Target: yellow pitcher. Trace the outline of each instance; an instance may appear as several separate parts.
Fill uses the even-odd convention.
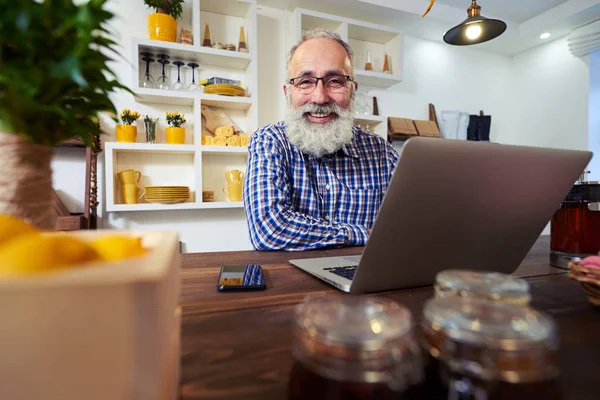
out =
[[[240,171],[236,169],[226,171],[225,176],[229,184],[234,183],[242,183],[245,175],[243,171]]]

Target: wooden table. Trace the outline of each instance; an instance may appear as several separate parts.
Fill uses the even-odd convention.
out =
[[[287,263],[287,259],[295,258],[361,254],[361,248],[342,249],[296,253],[274,252],[231,252],[184,254],[182,264],[182,330],[181,399],[285,399],[287,382],[292,362],[291,353],[291,328],[293,307],[309,294],[336,290]],[[568,278],[565,271],[551,267],[548,263],[549,247],[548,237],[541,237],[514,275],[526,278],[531,286],[534,307],[552,315],[558,323],[561,341],[560,361],[562,370],[561,380],[568,400],[600,399],[600,319],[600,314],[588,302],[578,283]],[[220,266],[253,263],[262,265],[266,276],[267,290],[262,292],[238,293],[220,293],[215,290]],[[389,292],[382,294],[407,306],[418,320],[424,302],[433,295],[432,287]]]

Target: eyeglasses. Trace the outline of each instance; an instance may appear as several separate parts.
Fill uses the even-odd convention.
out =
[[[347,83],[354,81],[352,77],[345,75],[332,75],[320,78],[309,76],[296,77],[289,80],[289,83],[293,85],[302,94],[309,94],[313,93],[317,86],[319,81],[321,80],[325,89],[329,92],[334,93],[344,93],[347,89]]]

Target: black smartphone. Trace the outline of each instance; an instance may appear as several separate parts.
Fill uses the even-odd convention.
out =
[[[239,291],[262,290],[266,288],[263,272],[260,265],[252,264],[242,266],[240,265],[232,265],[222,266],[221,269],[217,285],[217,290],[221,292],[228,291]]]

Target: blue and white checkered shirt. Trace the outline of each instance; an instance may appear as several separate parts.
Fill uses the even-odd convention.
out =
[[[256,250],[286,250],[290,251],[344,246],[365,245],[368,237],[367,227],[371,229],[398,160],[398,154],[383,138],[354,126],[354,139],[335,154],[320,158],[302,153],[299,149],[290,143],[286,135],[284,121],[257,130],[252,136],[249,145],[249,157],[246,177],[244,181],[244,200],[251,241]]]

